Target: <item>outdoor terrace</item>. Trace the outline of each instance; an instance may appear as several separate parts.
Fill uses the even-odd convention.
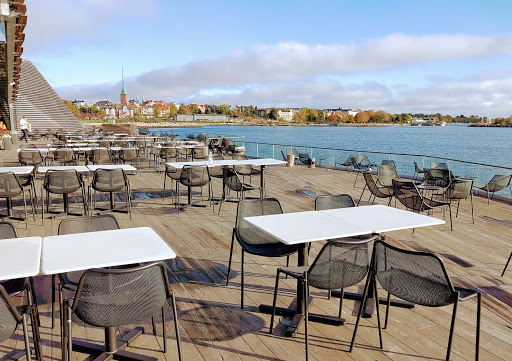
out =
[[[285,259],[273,259],[246,255],[245,308],[240,310],[240,247],[235,243],[231,280],[227,288],[225,283],[232,231],[235,221],[236,203],[224,202],[220,216],[209,207],[203,208],[190,207],[178,214],[169,197],[162,201],[163,174],[148,170],[144,162],[142,175],[129,175],[133,197],[132,219],[125,213],[113,213],[122,228],[149,226],[156,230],[179,255],[175,260],[167,261],[169,277],[176,296],[184,360],[304,360],[304,335],[302,326],[295,338],[284,337],[283,329],[277,327],[272,336],[268,333],[271,316],[260,313],[257,306],[261,303],[272,304],[276,268],[285,263]],[[448,217],[445,225],[386,233],[389,242],[409,249],[434,251],[442,256],[454,284],[468,287],[472,285],[483,292],[481,344],[480,360],[509,360],[512,352],[512,265],[504,277],[499,277],[512,247],[512,206],[508,204],[475,197],[475,225],[471,221],[470,200],[462,201],[458,217],[453,220],[454,231],[450,231]],[[384,350],[379,350],[376,317],[362,320],[355,349],[348,353],[359,303],[345,299],[342,316],[347,320],[346,325],[337,327],[310,322],[310,360],[400,360],[445,359],[452,306],[437,308],[391,309],[388,329],[383,331]],[[353,189],[355,173],[322,168],[272,166],[265,169],[267,196],[279,199],[285,212],[313,210],[316,195],[347,193],[358,199],[365,183],[361,176]],[[476,299],[460,303],[451,360],[474,360]],[[41,315],[43,348],[45,359],[60,359],[60,332],[58,326],[51,328],[50,299],[51,281],[50,277],[37,277],[36,286]],[[161,322],[157,316],[157,337],[153,336],[150,322],[144,325],[146,333],[129,346],[128,350],[168,360],[178,359],[173,322],[167,322],[168,352],[162,355]],[[40,212],[34,221],[30,215],[27,231],[24,222],[15,222],[20,237],[56,235],[59,223],[65,216],[45,220],[42,225]],[[311,312],[337,315],[338,299],[327,300],[327,293],[311,288],[314,299]],[[103,330],[73,322],[73,337],[101,343],[105,340]],[[296,283],[293,279],[281,281],[278,306],[286,306],[294,299]],[[0,345],[0,352],[3,356],[24,348],[22,334],[19,329],[12,338]],[[2,161],[16,160],[16,151],[1,151]],[[214,195],[220,195],[221,180],[214,179]],[[320,249],[322,241],[312,245],[312,258]],[[86,359],[86,355],[74,353],[74,359]],[[41,184],[38,179],[35,185],[39,195]],[[436,211],[433,216],[443,218],[442,212]],[[348,291],[362,290],[363,284]],[[292,257],[289,264],[296,264],[296,257]],[[166,312],[170,321],[172,313]],[[5,212],[3,200],[0,205]]]

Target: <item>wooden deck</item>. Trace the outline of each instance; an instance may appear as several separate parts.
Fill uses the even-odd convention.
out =
[[[129,176],[134,197],[132,218],[123,213],[114,213],[122,228],[151,226],[171,245],[178,255],[177,259],[167,262],[171,284],[176,293],[184,360],[300,360],[305,358],[303,326],[295,338],[283,338],[283,330],[277,326],[273,335],[269,334],[270,316],[257,312],[259,303],[271,304],[276,268],[286,261],[246,255],[245,308],[240,310],[240,247],[235,244],[231,281],[226,288],[225,284],[232,229],[235,221],[236,203],[224,203],[220,215],[213,213],[212,208],[189,208],[178,214],[169,198],[162,202],[163,175],[145,169],[142,174]],[[441,255],[455,284],[480,289],[483,294],[481,348],[480,360],[510,360],[512,353],[512,265],[504,277],[499,277],[512,247],[512,206],[492,201],[489,207],[486,199],[475,197],[475,225],[471,221],[470,201],[463,201],[457,219],[454,214],[454,231],[449,231],[449,223],[441,226],[387,233],[389,242],[411,249],[435,251]],[[405,360],[444,359],[446,350],[452,307],[435,308],[419,307],[408,309],[391,308],[389,328],[383,331],[384,349],[379,350],[376,317],[362,320],[355,349],[352,353],[347,353],[360,303],[345,299],[343,313],[347,324],[337,327],[310,322],[310,360]],[[318,168],[276,166],[266,168],[266,195],[280,199],[285,212],[313,210],[315,195],[348,193],[358,199],[365,181],[360,176],[357,186],[353,188],[355,174]],[[452,360],[474,360],[476,299],[460,303],[452,351]],[[36,283],[42,317],[41,331],[46,359],[60,359],[60,333],[58,328],[51,329],[50,304],[50,278],[38,277]],[[162,354],[161,323],[157,317],[157,337],[153,336],[150,323],[143,325],[147,332],[135,341],[128,350],[170,360],[177,359],[173,322],[167,322],[168,352]],[[58,225],[64,216],[42,222],[39,213],[35,221],[30,217],[27,231],[24,222],[15,221],[20,236],[45,236],[57,234]],[[338,299],[327,300],[327,292],[311,289],[315,299],[311,307],[311,312],[337,315]],[[73,336],[102,343],[103,330],[85,326],[79,320],[73,324]],[[294,299],[295,281],[283,279],[277,304],[287,306]],[[22,334],[19,329],[13,337],[0,345],[0,352],[3,356],[24,348]],[[2,161],[16,160],[16,151],[0,151]],[[311,259],[321,247],[321,242],[313,243]],[[220,196],[220,180],[215,179],[214,192]],[[74,353],[74,359],[85,359],[86,355]],[[1,213],[6,211],[3,199],[0,204]],[[348,291],[362,290],[362,284]],[[443,217],[442,212],[435,212],[434,217]],[[35,187],[40,193],[40,179]],[[172,321],[169,308],[166,317]],[[292,256],[291,265],[297,261]]]

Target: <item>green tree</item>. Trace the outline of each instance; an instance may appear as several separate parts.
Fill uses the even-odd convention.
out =
[[[81,115],[79,108],[72,102],[68,100],[64,100],[64,102],[68,108],[73,114],[76,118],[80,118],[80,113]]]
[[[278,115],[279,109],[277,108],[271,108],[269,115],[269,119],[279,120],[278,119]]]
[[[160,118],[162,114],[162,112],[161,108],[157,107],[154,107],[154,117],[156,118]]]
[[[178,109],[176,105],[173,102],[171,105],[170,103],[169,110],[170,113],[169,114],[171,117],[176,115],[178,113]]]
[[[302,123],[306,122],[309,113],[307,109],[305,108],[301,108],[300,110],[293,115],[293,120],[298,123]]]

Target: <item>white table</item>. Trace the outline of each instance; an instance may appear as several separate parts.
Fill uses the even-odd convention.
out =
[[[24,175],[32,173],[34,166],[17,166],[15,167],[0,167],[0,172],[11,172],[15,174],[16,175]]]
[[[37,170],[38,173],[45,173],[49,170],[75,170],[80,173],[89,172],[89,168],[85,166],[45,166],[43,167],[38,167]]]
[[[265,167],[269,165],[282,165],[287,163],[284,161],[278,160],[270,158],[263,158],[259,159],[233,160],[228,159],[220,160],[214,160],[212,164],[207,161],[191,162],[170,162],[165,164],[176,169],[182,169],[185,165],[192,166],[198,166],[205,165],[209,167],[225,166],[246,165],[250,165],[257,166],[261,167],[260,188],[260,195],[262,198],[265,194],[264,171]],[[224,197],[224,191],[223,193],[223,199]]]
[[[75,271],[81,271],[94,268],[117,266],[146,262],[152,262],[175,258],[176,254],[164,240],[150,227],[134,228],[44,237],[42,245],[41,273],[45,275],[52,275],[60,273]],[[111,352],[123,347],[116,338],[116,328],[105,328],[106,342],[106,349]],[[90,344],[78,340],[72,344],[79,347],[79,351],[98,355],[98,345]],[[129,340],[124,341],[126,345],[141,333],[141,327],[134,330]],[[137,355],[123,351],[128,355],[128,359],[137,359]]]
[[[300,244],[298,255],[298,266],[305,266],[308,262],[307,258],[306,243],[313,241],[349,237],[360,235],[444,224],[442,220],[382,205],[374,205],[370,206],[353,207],[338,209],[270,215],[244,218],[245,220],[266,233],[289,245],[294,244]],[[302,283],[297,282],[297,301],[295,313],[301,315],[304,305]],[[374,294],[369,294],[365,313],[368,317],[373,314]],[[302,318],[300,316],[291,326],[287,334],[293,334]],[[260,305],[260,311],[265,312],[272,311],[268,305]],[[321,323],[323,318],[317,318]]]
[[[136,168],[128,164],[116,164],[114,165],[89,165],[85,166],[91,171],[94,171],[98,169],[122,169],[126,172],[130,172],[138,170]]]
[[[22,238],[4,239],[0,240],[0,281],[20,278],[31,277],[38,275],[40,268],[40,260],[42,244],[42,237],[26,237]]]

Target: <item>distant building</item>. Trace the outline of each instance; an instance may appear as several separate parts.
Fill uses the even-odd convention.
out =
[[[120,104],[126,106],[127,104],[127,92],[125,88],[124,79],[124,73],[122,69],[122,88],[120,94]]]
[[[293,122],[293,115],[297,112],[290,109],[288,110],[279,110],[278,113],[278,118],[282,118],[284,121],[289,122]]]
[[[413,118],[410,123],[411,125],[420,126],[429,126],[434,125],[434,119],[425,119]]]
[[[75,98],[75,100],[71,102],[76,105],[78,107],[85,106],[89,104],[89,103],[86,102],[82,100],[76,100]]]
[[[350,115],[354,116],[362,110],[358,109],[346,109],[339,108],[335,109],[324,109],[324,113],[325,113],[327,117],[334,114],[337,115],[341,117],[346,115]]]
[[[106,100],[104,101],[100,101],[94,104],[97,108],[102,109],[105,113],[106,117],[110,117],[115,118],[117,115],[117,108],[113,102]]]
[[[133,118],[135,115],[135,111],[133,107],[126,105],[120,105],[118,109],[118,117],[121,118]]]

